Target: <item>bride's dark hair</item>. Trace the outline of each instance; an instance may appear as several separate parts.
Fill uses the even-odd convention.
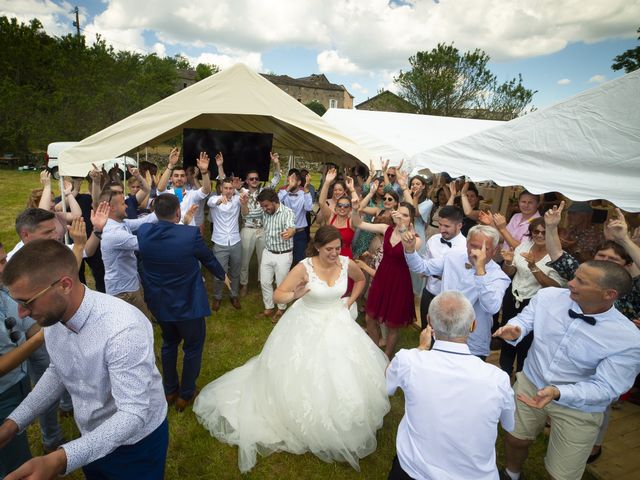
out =
[[[342,245],[342,238],[339,230],[334,226],[330,225],[326,225],[319,228],[311,242],[309,242],[306,253],[308,257],[311,257],[319,255],[319,251],[316,247],[321,247],[335,240],[340,240]]]

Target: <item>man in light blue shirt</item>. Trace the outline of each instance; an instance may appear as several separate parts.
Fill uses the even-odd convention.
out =
[[[580,479],[603,419],[603,413],[610,403],[631,387],[640,370],[640,331],[614,307],[615,300],[631,289],[631,278],[625,270],[612,262],[593,260],[581,265],[566,289],[554,288],[541,289],[522,312],[493,334],[515,345],[531,331],[535,331],[535,337],[522,371],[518,373],[514,389],[518,397],[515,430],[505,437],[507,458],[504,478],[518,480],[530,444],[544,428],[547,416],[551,419],[551,429],[545,465],[551,477],[557,480]]]
[[[295,169],[290,169],[288,179],[288,184],[286,188],[279,191],[278,195],[281,204],[288,207],[294,212],[296,220],[296,232],[293,238],[293,261],[291,267],[295,266],[298,262],[305,258],[305,252],[307,245],[307,238],[305,230],[308,225],[306,213],[312,210],[313,206],[313,200],[309,191],[310,185],[310,174],[303,179],[299,170]]]
[[[493,322],[493,315],[500,310],[504,293],[510,284],[509,278],[492,259],[501,238],[497,230],[491,226],[479,225],[469,230],[466,250],[452,252],[448,255],[426,260],[415,251],[415,232],[406,232],[403,236],[403,245],[405,252],[405,258],[411,271],[426,275],[442,276],[442,290],[460,291],[472,303],[476,316],[476,329],[469,335],[468,344],[471,353],[485,360],[490,352],[491,327]]]

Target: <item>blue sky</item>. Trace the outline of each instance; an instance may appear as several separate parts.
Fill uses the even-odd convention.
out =
[[[638,45],[636,29],[640,26],[640,0],[562,0],[515,1],[511,0],[362,0],[274,0],[259,2],[248,0],[193,0],[189,2],[171,2],[164,0],[83,0],[76,3],[81,9],[81,25],[88,41],[98,33],[116,48],[165,55],[183,54],[195,64],[199,62],[215,63],[224,68],[241,60],[259,72],[273,72],[297,77],[323,72],[333,83],[342,83],[355,97],[355,104],[375,95],[380,88],[394,89],[393,78],[399,70],[408,68],[408,57],[420,50],[431,50],[438,42],[453,43],[461,50],[483,49],[492,57],[491,68],[501,82],[522,74],[525,86],[537,91],[532,104],[541,109],[622,74],[610,68],[614,56]],[[0,0],[0,14],[17,17],[24,21],[38,17],[49,34],[60,35],[74,31],[72,10],[75,4],[57,0]]]

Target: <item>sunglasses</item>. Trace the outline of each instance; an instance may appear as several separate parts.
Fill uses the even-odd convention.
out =
[[[11,317],[7,317],[4,321],[5,328],[8,331],[11,342],[17,345],[19,340],[21,339],[21,333],[14,329],[17,323],[15,318]]]
[[[388,174],[388,177],[393,178],[391,177],[395,178],[396,176],[396,174]]]
[[[257,177],[248,177],[247,180],[250,181],[255,181],[259,180],[259,177],[255,176]]]
[[[391,197],[384,197],[383,200],[386,201],[395,201],[395,198]]]
[[[25,301],[17,299],[13,299],[18,305],[24,309],[31,310],[31,304],[46,293],[58,283],[62,280],[62,277],[53,282],[47,287],[36,294],[28,300]]]
[[[545,230],[534,230],[530,233],[533,235],[539,235],[544,236],[546,232]]]
[[[351,205],[347,203],[337,203],[336,206],[338,208],[347,208],[351,207]]]

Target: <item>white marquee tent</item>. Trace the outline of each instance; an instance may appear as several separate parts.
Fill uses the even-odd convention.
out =
[[[522,185],[534,193],[557,191],[576,201],[605,198],[626,211],[640,211],[640,70],[589,90],[546,109],[534,112],[491,129],[419,153],[410,159],[409,167],[415,169],[428,169],[434,172],[447,172],[452,175],[466,175],[475,181],[492,180],[501,186]]]
[[[62,175],[85,176],[93,163],[100,165],[106,161],[148,145],[153,145],[181,134],[184,128],[206,128],[227,131],[273,133],[273,149],[311,158],[344,163],[354,163],[359,160],[366,164],[374,156],[337,130],[316,114],[261,76],[242,64],[238,64],[217,74],[207,78],[126,118],[87,138],[61,153],[59,169]]]
[[[420,152],[502,124],[505,122],[461,118],[363,110],[330,109],[322,116],[326,121],[374,154],[377,158],[390,159],[392,165],[396,165],[403,159],[407,159]]]

